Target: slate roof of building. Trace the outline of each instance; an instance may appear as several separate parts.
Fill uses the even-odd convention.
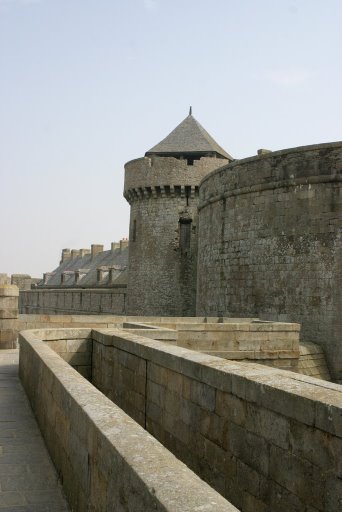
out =
[[[145,153],[146,157],[155,154],[161,155],[164,154],[169,154],[214,153],[219,156],[230,160],[234,160],[211,136],[195,118],[190,113],[169,135],[160,142]]]
[[[68,259],[60,264],[50,275],[46,284],[41,281],[37,287],[51,287],[55,288],[64,287],[78,287],[87,288],[108,286],[118,284],[122,285],[127,283],[127,274],[126,270],[128,262],[128,247],[109,250],[98,253],[92,258],[91,254],[87,254],[82,257],[80,256],[73,259]],[[103,269],[103,277],[100,283],[97,279],[97,269]],[[82,271],[78,283],[75,283],[75,271]],[[112,283],[109,283],[109,268],[112,267]],[[61,286],[61,275],[66,271],[64,283]],[[115,280],[120,277],[118,282]]]

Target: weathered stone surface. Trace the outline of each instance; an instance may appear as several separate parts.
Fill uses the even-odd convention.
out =
[[[19,290],[16,285],[2,284],[0,287],[0,349],[5,349],[16,348],[16,344],[18,328],[18,302]]]
[[[122,315],[126,313],[125,303],[126,301],[126,286],[122,286],[117,288],[105,289],[82,290],[76,289],[44,289],[25,291],[20,292],[20,299],[19,308],[21,313],[28,313],[35,314],[44,313],[54,315],[73,314],[77,315],[98,314],[108,314],[113,313],[117,315]]]
[[[272,320],[299,322],[302,326],[302,341],[318,343],[324,349],[332,376],[337,382],[342,379],[341,308],[341,288],[339,284],[341,277],[341,183],[340,179],[342,142],[279,151],[234,162],[204,178],[200,186],[199,215],[199,231],[197,315],[250,315]]]
[[[52,458],[63,481],[64,488],[72,509],[81,512],[90,508],[95,511],[126,509],[132,512],[145,510],[191,512],[195,510],[205,510],[209,512],[232,511],[238,510],[207,485],[121,410],[79,375],[33,333],[28,331],[21,334],[20,375],[38,420]],[[133,365],[137,368],[140,364],[132,354],[122,355],[121,362],[128,368]],[[132,381],[126,380],[125,387],[129,386]],[[31,380],[32,372],[37,376]],[[57,422],[59,429],[54,428]],[[113,348],[105,347],[107,351]]]
[[[224,164],[227,160],[219,158],[204,157],[193,161],[191,165],[184,159],[156,156],[134,160],[125,164],[125,187],[124,194],[130,205],[130,239],[128,283],[128,303],[127,314],[152,315],[194,316],[195,312],[196,290],[198,207],[198,186],[201,179],[211,171]]]
[[[94,345],[93,356],[93,377],[95,385],[116,402],[202,478],[241,509],[270,510],[280,512],[288,510],[325,510],[324,503],[336,503],[336,486],[342,470],[341,462],[342,438],[340,421],[342,402],[341,387],[306,376],[249,363],[227,361],[141,337],[122,331],[93,330],[92,336]],[[138,359],[142,360],[146,372],[141,378],[147,382],[140,395],[143,401],[134,400],[136,385],[132,376],[123,380],[128,353],[134,354],[135,368],[139,368]],[[329,479],[332,473],[336,478],[333,484]],[[315,492],[310,491],[310,486],[315,486]]]

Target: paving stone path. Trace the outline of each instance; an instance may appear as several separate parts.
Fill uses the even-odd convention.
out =
[[[18,366],[19,350],[0,350],[0,512],[68,512],[69,508],[62,492],[54,466],[49,456],[39,429],[18,376]]]

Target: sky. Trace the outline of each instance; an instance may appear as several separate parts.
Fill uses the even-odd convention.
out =
[[[277,149],[341,140],[342,97],[342,2],[338,0],[0,0],[0,273],[27,273],[36,278],[58,266],[62,248],[88,248],[92,243],[103,244],[107,250],[112,242],[128,235],[129,207],[122,195],[125,162],[140,157],[162,139],[186,117],[192,104],[194,116],[224,149],[237,159],[255,155],[258,148]]]

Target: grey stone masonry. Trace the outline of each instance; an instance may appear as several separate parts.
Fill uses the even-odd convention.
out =
[[[95,289],[41,289],[20,292],[19,303],[20,313],[72,314],[115,314],[120,315],[126,313],[126,285],[117,285],[113,288]]]
[[[218,158],[203,158],[193,161],[193,165],[189,165],[186,159],[178,159],[171,157],[154,157],[150,158],[146,157],[128,162],[125,167],[125,185],[124,196],[131,205],[130,218],[130,242],[128,268],[128,304],[126,313],[132,315],[158,315],[191,316],[195,314],[197,251],[197,224],[198,188],[200,180],[212,170],[224,164],[225,160]]]
[[[323,347],[332,377],[336,382],[342,382],[342,339],[341,246],[341,197],[342,143],[338,142],[274,152],[235,162],[212,173],[203,180],[200,186],[197,309],[197,315],[221,315],[225,316],[250,315],[265,319],[301,323],[301,341],[317,343]]]
[[[202,478],[243,512],[285,511],[338,512],[342,506],[342,470],[341,465],[342,443],[341,386],[291,372],[245,362],[230,361],[138,336],[119,330],[93,330],[93,383],[121,407]]]
[[[20,375],[55,465],[63,479],[63,487],[73,512],[91,511],[96,512],[124,511],[135,512],[191,512],[195,511],[218,512],[237,512],[236,508],[204,482],[126,414],[65,362],[44,342],[44,338],[55,337],[56,332],[45,331],[41,337],[31,331],[21,332]],[[59,331],[63,338],[70,338],[69,329]],[[86,329],[83,336],[88,334]]]
[[[9,349],[16,348],[16,343],[18,331],[18,302],[19,290],[17,286],[6,284],[4,285],[0,285],[0,349]]]

